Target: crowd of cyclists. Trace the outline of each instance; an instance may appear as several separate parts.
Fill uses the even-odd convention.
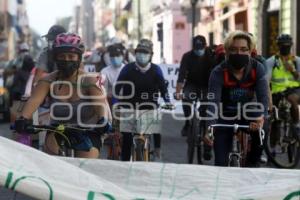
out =
[[[42,106],[52,106],[50,123],[64,123],[76,126],[81,125],[100,125],[105,128],[98,131],[109,131],[114,117],[111,114],[115,104],[125,108],[130,108],[142,110],[154,110],[158,108],[158,93],[169,108],[173,107],[161,68],[156,64],[152,63],[152,57],[155,52],[152,42],[147,39],[141,39],[133,51],[126,49],[120,40],[114,39],[107,44],[106,48],[89,51],[85,50],[84,42],[77,34],[69,33],[62,27],[58,25],[53,25],[45,36],[48,45],[41,53],[36,62],[29,54],[29,47],[23,44],[20,48],[19,55],[12,67],[5,70],[6,84],[10,91],[13,106],[21,101],[24,96],[26,88],[30,75],[35,74],[31,84],[32,90],[26,102],[18,116],[13,116],[10,121],[15,124],[18,133],[24,131],[28,125],[32,124],[32,115]],[[276,128],[271,127],[268,120],[273,106],[278,104],[278,93],[287,92],[287,98],[291,105],[292,129],[300,136],[299,108],[300,98],[300,58],[292,54],[293,41],[290,35],[282,34],[278,36],[277,41],[279,53],[267,59],[257,54],[255,39],[252,34],[241,31],[232,31],[225,39],[223,44],[208,47],[205,37],[200,35],[195,36],[192,40],[192,49],[182,56],[174,98],[181,101],[186,120],[181,131],[181,136],[186,136],[190,126],[188,118],[191,114],[192,105],[193,101],[200,101],[199,115],[209,119],[205,121],[207,127],[216,123],[229,124],[250,124],[250,133],[252,137],[251,151],[248,156],[248,166],[257,167],[261,158],[262,150],[257,132],[260,128],[264,128],[266,132],[276,132]],[[207,142],[208,146],[213,145],[214,157],[216,166],[227,166],[229,153],[232,141],[232,135],[228,130],[220,128],[215,130],[214,140]],[[94,158],[99,158],[101,139],[98,135],[90,134],[82,142],[90,141],[94,146],[88,151],[81,151],[81,143],[76,150],[75,157]],[[62,138],[50,132],[46,136],[44,144],[44,151],[50,154],[57,155],[59,150],[58,143]],[[121,158],[124,162],[130,160],[132,145],[132,134],[121,130],[122,140],[122,149]],[[153,133],[155,152],[159,159],[161,153],[161,133]],[[201,106],[201,102],[209,102],[208,106]],[[14,75],[10,85],[8,77]],[[207,154],[211,153],[211,149],[207,147]]]

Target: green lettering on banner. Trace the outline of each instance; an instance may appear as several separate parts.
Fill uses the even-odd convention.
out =
[[[91,191],[88,193],[87,200],[94,200],[95,198],[96,193],[101,195],[107,197],[108,200],[115,200],[117,199],[110,194],[106,193],[95,192]],[[135,198],[137,199],[133,199],[136,200],[146,200],[143,198]]]
[[[9,188],[9,186],[12,180],[13,174],[13,172],[8,172],[7,179],[6,180],[4,188],[5,186],[5,188]]]
[[[101,193],[97,192],[97,194],[101,194],[103,196],[107,197],[108,200],[116,200],[111,194],[105,193]],[[96,193],[92,191],[91,190],[88,194],[87,200],[94,200],[95,199],[95,195]]]
[[[296,191],[291,193],[286,196],[283,200],[290,200],[294,197],[300,197],[300,190],[298,191]]]
[[[53,200],[53,192],[52,188],[49,183],[45,180],[39,177],[33,176],[23,176],[19,178],[15,180],[15,181],[10,189],[15,190],[16,187],[18,183],[21,183],[19,182],[28,178],[38,179],[45,183],[49,190],[49,200]]]

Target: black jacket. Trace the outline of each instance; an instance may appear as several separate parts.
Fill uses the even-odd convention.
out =
[[[180,83],[184,83],[188,85],[190,84],[194,85],[198,88],[207,88],[208,86],[208,82],[210,74],[214,65],[214,61],[212,52],[207,48],[205,52],[204,56],[198,57],[193,51],[193,50],[190,51],[185,53],[182,58],[180,65],[179,73],[177,82]]]

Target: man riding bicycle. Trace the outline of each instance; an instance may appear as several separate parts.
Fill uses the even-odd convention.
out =
[[[181,132],[182,136],[186,136],[189,126],[189,122],[188,117],[191,116],[192,104],[197,99],[201,101],[205,100],[207,95],[208,81],[209,76],[212,69],[214,65],[214,58],[212,53],[210,49],[206,45],[206,40],[204,36],[198,35],[193,38],[193,49],[184,54],[181,61],[180,66],[176,88],[176,92],[175,97],[178,100],[182,99],[183,105],[182,105],[184,113],[186,119],[185,124]],[[183,95],[181,93],[183,89]]]
[[[251,58],[251,52],[255,45],[252,37],[247,33],[240,31],[233,31],[225,40],[224,46],[226,54],[226,60],[216,67],[212,72],[209,81],[208,95],[210,102],[207,112],[209,120],[207,125],[217,124],[235,124],[250,125],[250,130],[252,138],[251,152],[249,153],[246,164],[249,166],[257,166],[259,162],[262,150],[260,147],[260,140],[257,130],[263,127],[265,119],[267,115],[268,103],[268,99],[266,95],[268,92],[268,84],[265,77],[264,68],[262,64]],[[228,166],[228,161],[229,153],[231,149],[233,136],[231,129],[219,128],[215,128],[214,140],[215,166]]]
[[[278,107],[278,103],[281,97],[280,97],[283,92],[287,94],[287,99],[291,105],[291,116],[293,121],[293,125],[292,127],[296,133],[300,134],[299,110],[298,106],[300,102],[300,57],[291,54],[291,48],[293,44],[291,35],[286,34],[281,34],[277,39],[277,44],[279,48],[279,54],[275,55],[271,57],[266,61],[266,65],[268,69],[268,80],[270,81],[272,94],[273,104]]]
[[[117,96],[129,97],[125,99],[119,99],[122,107],[126,107],[125,104],[130,104],[134,109],[145,110],[154,110],[158,108],[158,96],[159,92],[163,98],[165,102],[169,103],[170,101],[167,88],[164,77],[162,71],[158,65],[152,63],[151,61],[153,53],[153,45],[151,41],[147,39],[142,39],[137,46],[135,50],[136,56],[136,62],[130,63],[124,66],[117,80],[117,84],[115,89]],[[123,133],[123,138],[122,151],[121,156],[123,161],[130,161],[132,141],[133,143],[132,133]],[[154,133],[154,142],[156,157],[160,158],[160,153],[161,137],[160,133]],[[132,85],[124,83],[124,81],[131,83]]]

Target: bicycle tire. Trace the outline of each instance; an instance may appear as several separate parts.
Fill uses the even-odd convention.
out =
[[[271,141],[270,133],[266,133],[265,135],[264,146],[265,151],[268,157],[268,160],[274,165],[279,168],[284,168],[291,169],[296,167],[299,162],[300,157],[300,141],[296,133],[290,132],[289,135],[293,136],[289,138],[290,140],[291,141],[287,143],[287,152],[288,162],[285,162],[283,158],[280,159],[276,153],[276,151],[272,150],[270,143]],[[283,148],[280,150],[284,151]],[[293,156],[292,154],[294,153],[295,155]]]
[[[242,167],[246,167],[247,163],[248,154],[249,150],[249,142],[248,135],[244,133],[241,133],[240,140],[241,153],[240,166]]]
[[[239,156],[233,155],[231,156],[231,160],[229,160],[229,166],[232,167],[240,167],[240,161],[238,157]]]
[[[202,145],[198,145],[197,148],[197,160],[198,164],[202,164]]]
[[[203,155],[204,149],[203,145],[204,145],[202,141],[202,138],[205,132],[205,128],[204,124],[200,122],[199,132],[199,136],[197,133],[196,137],[197,135],[197,160],[198,164],[202,164],[203,162]]]
[[[149,150],[148,149],[144,149],[144,155],[143,153],[144,158],[143,161],[147,162],[151,161],[150,160]]]
[[[140,140],[142,139],[137,139],[136,142],[136,146],[134,150],[135,157],[134,161],[144,161],[144,153],[145,155],[144,148],[144,141]]]
[[[187,149],[188,162],[189,164],[193,164],[194,159],[195,145],[196,138],[197,134],[198,127],[197,126],[197,120],[196,116],[194,116],[191,121],[191,125],[190,125],[187,137],[188,151]]]

